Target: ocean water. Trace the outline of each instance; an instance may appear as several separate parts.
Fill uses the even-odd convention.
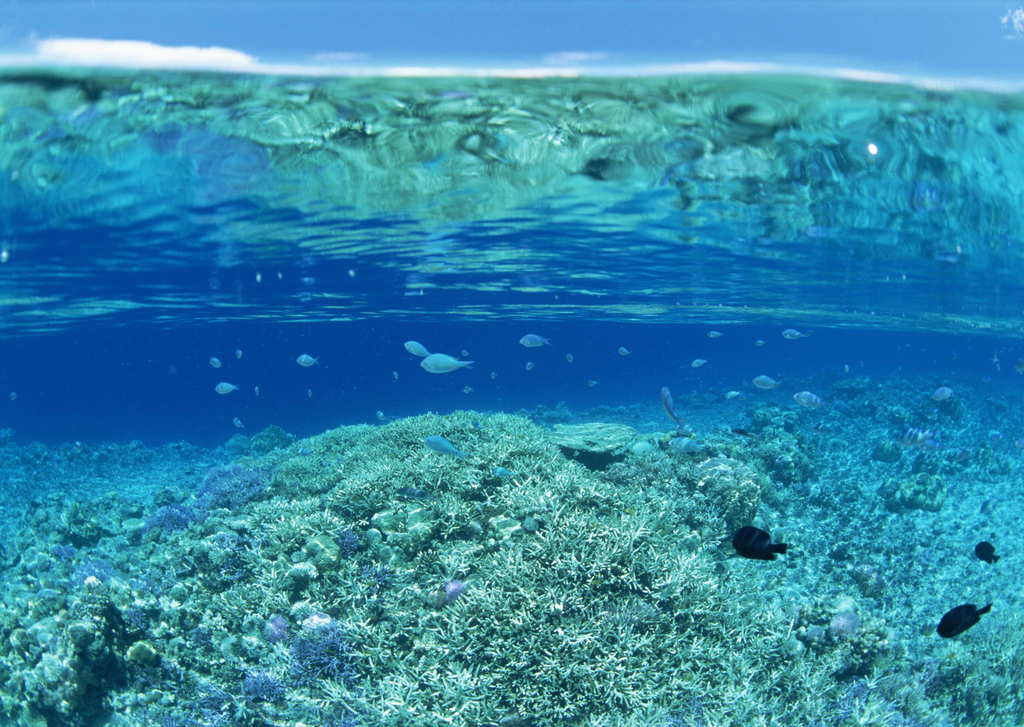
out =
[[[571,725],[887,727],[1024,724],[1020,479],[1024,455],[1022,293],[1024,103],[1020,94],[838,74],[720,73],[604,78],[314,78],[195,73],[15,69],[0,74],[0,624],[0,723],[36,727],[442,725],[536,727]],[[761,527],[789,549],[772,560],[740,557],[731,541],[742,526]],[[936,634],[940,617],[962,603],[993,607],[950,639]],[[473,364],[447,373],[428,373],[406,341]],[[999,561],[974,554],[979,541],[992,542]]]

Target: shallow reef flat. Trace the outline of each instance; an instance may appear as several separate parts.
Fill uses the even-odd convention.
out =
[[[862,520],[935,516],[908,499],[905,512],[856,512],[857,489],[816,494],[807,486],[851,467],[835,454],[835,431],[816,441],[803,413],[765,405],[753,410],[749,432],[712,431],[695,447],[677,447],[675,432],[640,434],[625,425],[597,422],[547,430],[521,416],[462,411],[443,416],[426,414],[375,426],[347,426],[298,441],[277,428],[233,442],[237,456],[150,493],[143,513],[130,493],[40,503],[5,550],[0,633],[0,714],[8,724],[40,726],[360,725],[449,725],[511,727],[562,725],[942,725],[971,711],[971,696],[980,690],[1006,709],[985,719],[1004,719],[1021,709],[1009,692],[1021,637],[1012,637],[1001,664],[980,664],[977,655],[997,633],[950,645],[894,625],[906,620],[905,591],[925,566],[906,562],[907,582],[895,587],[889,551],[857,558],[848,553],[871,541]],[[765,521],[791,544],[791,552],[768,564],[732,557],[729,539],[737,527]],[[424,446],[427,437],[444,437],[461,457]]]

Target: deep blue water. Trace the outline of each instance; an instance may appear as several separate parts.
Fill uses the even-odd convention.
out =
[[[3,342],[2,357],[6,363],[0,383],[2,424],[15,430],[19,441],[36,440],[49,443],[138,439],[150,444],[181,440],[214,447],[240,431],[231,422],[240,417],[248,435],[274,423],[301,437],[341,424],[376,422],[378,410],[391,419],[430,410],[441,413],[459,409],[506,412],[565,404],[576,411],[603,405],[658,405],[658,390],[665,384],[678,394],[719,394],[730,390],[791,405],[787,397],[800,389],[820,389],[845,376],[891,377],[924,377],[938,385],[966,381],[1007,401],[1024,390],[1024,379],[1012,366],[1024,350],[1016,341],[916,333],[887,333],[804,328],[810,337],[793,341],[782,338],[783,324],[755,326],[703,326],[520,322],[467,324],[373,321],[285,326],[244,322],[165,330],[141,324],[93,332],[86,326],[75,332]],[[426,373],[401,345],[413,338],[435,352],[469,352],[473,368],[437,375]],[[530,331],[551,339],[551,346],[527,350],[517,340]],[[777,392],[759,392],[749,382],[762,373],[782,382]],[[234,383],[240,390],[221,397],[212,390],[219,381]],[[304,369],[294,361],[303,352],[319,358],[320,364]],[[715,328],[726,335],[712,341],[705,334]],[[698,357],[710,362],[697,370],[690,365]],[[214,355],[224,363],[219,370],[208,365]],[[627,357],[617,354],[619,345],[631,351]]]

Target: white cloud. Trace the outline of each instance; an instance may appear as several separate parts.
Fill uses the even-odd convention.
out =
[[[608,58],[608,54],[604,52],[578,51],[563,51],[547,54],[543,59],[545,63],[561,65],[566,65],[598,62]]]
[[[92,39],[88,38],[52,38],[38,41],[35,48],[37,61],[48,64],[84,66],[109,66],[139,68],[196,69],[209,69],[239,71],[255,70],[258,64],[255,58],[243,52],[223,47],[165,46],[145,41]]]
[[[1021,38],[1024,34],[1024,8],[1016,8],[1018,9],[1008,10],[1005,16],[999,20],[1006,29],[1012,32],[1006,37],[1013,38]]]

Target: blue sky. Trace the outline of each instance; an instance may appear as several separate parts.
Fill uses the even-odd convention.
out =
[[[161,45],[221,46],[245,52],[263,62],[315,63],[330,58],[371,63],[435,64],[446,63],[557,63],[565,59],[551,54],[579,51],[594,55],[571,59],[576,64],[623,66],[649,62],[688,62],[712,59],[765,60],[802,65],[847,65],[915,74],[1014,77],[1021,66],[1024,38],[1013,38],[1008,26],[1000,21],[1016,3],[979,1],[887,2],[871,0],[801,2],[766,0],[733,1],[601,0],[518,0],[514,2],[488,0],[256,1],[229,0],[221,2],[90,0],[0,0],[0,51],[31,53],[37,40],[57,37],[142,40]]]

